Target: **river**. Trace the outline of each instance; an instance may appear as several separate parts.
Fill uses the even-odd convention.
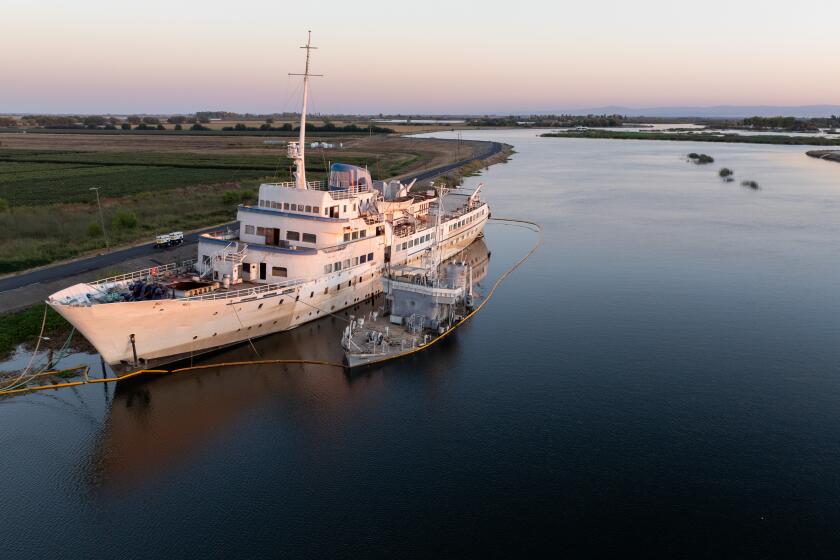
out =
[[[541,222],[545,237],[537,253],[508,279],[481,313],[443,344],[409,359],[348,376],[335,369],[265,366],[203,371],[191,374],[37,394],[0,401],[0,467],[3,558],[55,557],[410,556],[436,557],[557,555],[626,557],[663,550],[675,557],[831,557],[840,549],[840,206],[840,164],[806,157],[806,147],[681,142],[539,138],[534,130],[462,132],[463,138],[508,142],[516,148],[512,159],[466,181],[472,187],[481,181],[494,215]],[[256,342],[261,356],[335,356],[342,323],[332,317]],[[530,248],[532,232],[491,223],[485,240],[491,253],[487,283]],[[715,164],[702,166],[685,161],[689,151],[713,155]],[[244,346],[213,359],[247,358],[254,350]],[[734,169],[736,182],[724,183],[716,173],[723,166]],[[740,180],[756,180],[761,190],[742,188]]]

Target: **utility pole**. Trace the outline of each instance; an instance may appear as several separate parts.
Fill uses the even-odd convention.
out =
[[[105,241],[106,249],[109,249],[109,244],[105,227],[104,217],[101,205],[99,194],[99,187],[91,187],[89,190],[95,191],[98,208],[103,236]]]

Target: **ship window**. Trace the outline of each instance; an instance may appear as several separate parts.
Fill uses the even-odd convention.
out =
[[[245,225],[245,234],[248,234],[253,235],[255,232],[255,226],[251,225]]]
[[[287,231],[286,238],[288,240],[294,241],[298,241],[300,240],[300,236],[299,232],[293,231]]]
[[[369,261],[372,261],[373,259],[373,253],[371,252],[370,254],[369,252],[367,256]]]
[[[350,241],[350,238],[351,234],[349,233],[345,233],[343,236],[343,240],[346,242]]]
[[[316,243],[316,239],[317,239],[315,234],[305,233],[303,233],[302,240],[303,242],[312,243]]]
[[[355,240],[359,238],[359,232],[357,231],[353,231],[352,234],[352,239]]]
[[[289,203],[283,203],[283,209],[285,210],[289,210],[290,206]]]
[[[256,231],[257,235],[263,236],[266,234],[265,230],[266,228],[258,226]]]
[[[362,264],[366,262],[367,260],[367,256],[365,255],[361,255],[359,258],[359,262]]]
[[[346,213],[347,211],[347,205],[343,205],[343,212]]]
[[[209,265],[211,261],[211,257],[208,255],[204,255],[203,254],[202,259],[203,264],[208,265]]]
[[[324,273],[327,274],[331,273],[332,271],[332,264],[326,264],[324,268]]]
[[[346,268],[350,268],[351,264],[351,260],[349,259],[345,259],[343,264],[343,268],[348,269]]]
[[[297,211],[298,209],[298,205],[294,203],[293,202],[290,206],[290,209],[293,211]]]
[[[359,257],[354,257],[353,260],[353,265],[355,266],[359,264]]]
[[[402,250],[406,250],[407,248],[407,243],[402,243]]]
[[[341,265],[341,261],[339,261],[334,263],[333,267],[335,271],[340,271],[342,267]]]
[[[310,213],[312,212],[312,208],[311,205],[306,205],[305,207],[305,211]]]
[[[366,230],[364,229],[359,231],[359,237],[362,238],[366,237]]]
[[[272,275],[276,277],[287,277],[287,269],[284,267],[272,267]]]
[[[316,214],[320,213],[319,212],[319,207],[317,206],[313,206],[312,208],[312,212]]]
[[[271,202],[271,207],[274,209],[279,209],[281,205],[280,204],[279,202]]]

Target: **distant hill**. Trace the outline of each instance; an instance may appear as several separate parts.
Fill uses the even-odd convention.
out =
[[[637,108],[617,106],[610,106],[558,111],[553,112],[581,115],[592,114],[618,114],[636,117],[690,117],[713,118],[744,118],[754,116],[770,117],[775,116],[791,116],[804,118],[827,117],[840,114],[840,105],[770,106],[749,106],[721,105],[703,107],[697,106],[653,107]]]

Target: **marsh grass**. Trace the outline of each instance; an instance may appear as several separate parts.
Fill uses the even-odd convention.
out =
[[[4,358],[15,349],[18,344],[24,343],[34,345],[40,332],[41,323],[43,319],[45,305],[38,305],[18,312],[3,315],[0,325],[0,358]],[[54,310],[48,307],[44,336],[64,340],[70,329],[70,324]]]

